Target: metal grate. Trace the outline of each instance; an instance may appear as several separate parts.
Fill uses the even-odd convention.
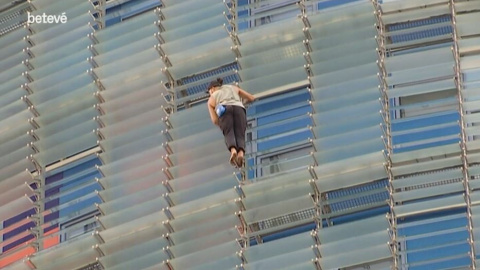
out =
[[[309,209],[297,212],[283,216],[263,221],[258,222],[258,227],[254,225],[253,227],[259,228],[257,229],[259,230],[263,230],[272,228],[291,223],[304,220],[311,220],[312,217],[316,215],[314,207],[313,209]]]

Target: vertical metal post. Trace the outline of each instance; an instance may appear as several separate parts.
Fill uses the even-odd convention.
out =
[[[376,26],[378,34],[376,37],[378,48],[379,59],[377,62],[380,71],[378,75],[380,83],[379,88],[381,95],[382,111],[383,118],[385,122],[383,126],[385,128],[386,152],[385,156],[386,160],[385,167],[388,178],[388,187],[389,196],[388,203],[390,207],[390,212],[387,216],[390,226],[389,230],[391,239],[390,246],[393,258],[393,262],[392,269],[396,270],[400,268],[400,256],[398,248],[397,231],[397,220],[394,207],[395,203],[393,196],[394,190],[393,185],[394,177],[391,169],[393,165],[391,158],[393,150],[392,142],[391,129],[388,89],[388,85],[385,79],[387,76],[387,72],[384,63],[387,54],[385,36],[386,29],[381,17],[382,15],[380,4],[377,0],[372,0],[375,11],[374,11],[377,21]]]
[[[453,35],[453,42],[452,51],[455,63],[454,69],[455,73],[455,77],[454,78],[458,94],[458,108],[460,115],[460,120],[459,122],[461,130],[461,138],[460,142],[463,176],[464,178],[462,182],[464,186],[464,197],[467,208],[467,227],[469,235],[470,252],[469,253],[471,261],[471,265],[472,269],[476,269],[476,252],[474,243],[474,239],[471,203],[470,193],[471,189],[469,184],[470,176],[468,170],[469,165],[467,155],[467,148],[466,144],[467,140],[465,117],[465,111],[463,105],[463,78],[461,72],[460,59],[460,55],[458,41],[459,38],[456,26],[456,19],[455,0],[450,0],[449,4],[451,15]]]

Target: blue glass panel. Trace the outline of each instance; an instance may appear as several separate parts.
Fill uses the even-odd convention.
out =
[[[468,255],[466,255],[460,258],[451,259],[449,260],[437,261],[433,263],[420,265],[417,266],[413,265],[409,267],[409,270],[423,270],[444,269],[462,269],[462,267],[464,267],[463,269],[470,269],[471,261],[471,260]]]
[[[464,239],[462,243],[458,243],[454,244],[433,249],[424,250],[416,252],[407,253],[407,259],[409,263],[412,263],[424,261],[438,259],[455,255],[463,254],[467,254],[469,252],[470,248],[469,244]]]
[[[401,135],[393,136],[392,138],[392,142],[394,145],[418,141],[423,140],[450,135],[459,134],[460,132],[460,127],[457,125],[454,126],[444,127],[421,132],[418,132]]]
[[[290,131],[297,129],[306,127],[310,125],[311,127],[312,123],[311,118],[307,117],[309,118],[299,119],[297,121],[289,122],[284,124],[278,125],[273,128],[260,129],[257,133],[257,138],[262,138]]]
[[[305,130],[307,131],[302,131],[295,134],[290,135],[275,139],[270,140],[265,142],[261,142],[257,144],[257,147],[258,151],[262,151],[287,145],[300,141],[305,141],[309,138],[313,138],[311,131],[309,130]]]
[[[468,223],[466,217],[459,217],[461,218],[450,219],[452,220],[437,221],[434,223],[426,224],[398,229],[398,235],[404,235],[408,236],[419,235],[433,232],[438,231],[446,230],[454,228],[465,228]],[[432,214],[428,216],[424,216],[422,220],[427,220],[431,218],[442,216],[446,216],[447,213],[443,212],[441,213],[437,213],[434,215]],[[406,223],[405,221],[400,223]]]
[[[316,224],[313,222],[308,224],[293,228],[285,230],[280,232],[265,236],[262,238],[264,243],[268,242],[287,237],[295,235],[301,233],[314,230],[316,228]]]
[[[437,246],[444,245],[455,242],[465,241],[469,237],[468,230],[458,232],[450,233],[445,233],[441,235],[431,236],[423,238],[411,240],[407,240],[407,249],[412,250],[419,249],[432,246]]]
[[[439,124],[459,121],[460,117],[457,111],[448,112],[439,114],[418,117],[416,118],[409,118],[398,120],[393,120],[391,128],[392,132],[406,130],[420,127],[424,127]]]
[[[308,104],[307,106],[303,106],[298,108],[290,109],[292,110],[287,110],[263,117],[259,117],[257,121],[257,125],[259,126],[267,124],[274,122],[281,121],[281,120],[293,117],[302,115],[306,115],[309,112],[311,112],[311,108]],[[277,108],[281,107],[281,105],[277,103]]]

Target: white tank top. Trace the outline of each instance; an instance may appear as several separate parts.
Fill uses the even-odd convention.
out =
[[[237,89],[231,85],[223,85],[217,90],[212,94],[216,102],[216,104],[240,106],[240,107],[244,108],[244,106],[242,102]]]

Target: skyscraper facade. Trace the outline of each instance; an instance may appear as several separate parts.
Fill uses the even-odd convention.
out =
[[[325,1],[255,0],[69,1],[34,0],[4,2],[0,7],[0,241],[0,267],[7,269],[477,269],[480,248],[478,244],[480,154],[478,140],[480,77],[480,1],[440,0],[335,0]],[[206,86],[219,76],[227,83],[235,83],[258,98],[247,109],[247,161],[244,170],[231,168],[221,132],[210,121],[206,105]]]

